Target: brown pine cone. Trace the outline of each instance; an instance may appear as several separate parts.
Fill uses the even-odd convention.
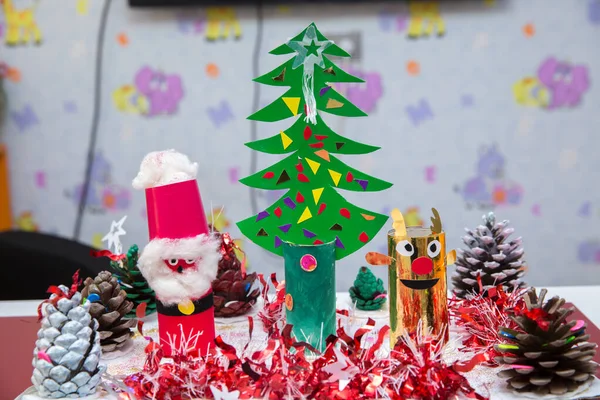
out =
[[[93,279],[88,277],[84,282],[84,287],[82,291],[82,297],[91,299],[90,314],[98,321],[99,325],[98,332],[101,339],[100,343],[104,352],[109,352],[120,348],[126,344],[129,338],[133,337],[133,332],[130,328],[136,324],[136,320],[124,318],[125,315],[131,311],[134,305],[131,301],[127,300],[127,293],[121,289],[118,281],[109,271],[102,271]]]

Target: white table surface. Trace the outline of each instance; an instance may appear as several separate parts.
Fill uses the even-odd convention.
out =
[[[559,287],[548,287],[548,293],[547,298],[557,295],[563,297],[568,302],[572,303],[590,319],[596,326],[600,327],[600,286],[563,286]],[[0,317],[25,316],[36,316],[38,306],[42,300],[26,300],[24,301],[0,301]]]

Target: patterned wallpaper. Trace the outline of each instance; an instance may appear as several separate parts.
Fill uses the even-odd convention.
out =
[[[433,2],[309,5],[191,9],[129,9],[125,1],[75,0],[60,1],[6,0],[0,19],[1,60],[8,105],[0,137],[9,149],[13,211],[16,227],[72,237],[78,230],[78,214],[89,151],[93,155],[86,203],[77,238],[99,247],[112,222],[126,215],[124,245],[147,243],[144,196],[130,187],[144,153],[173,147],[200,163],[199,183],[209,218],[221,229],[230,230],[248,254],[250,270],[283,273],[283,261],[243,239],[234,223],[270,206],[282,193],[250,190],[237,180],[271,164],[279,158],[248,150],[243,144],[253,139],[269,137],[290,123],[254,124],[245,118],[280,95],[278,89],[252,83],[252,79],[278,66],[283,60],[267,53],[314,21],[322,32],[354,56],[337,65],[366,80],[367,84],[339,84],[336,88],[370,117],[353,119],[325,116],[329,127],[344,136],[383,148],[374,154],[344,158],[354,168],[394,183],[385,193],[343,193],[352,203],[382,213],[400,207],[409,223],[429,222],[431,206],[439,209],[451,248],[460,247],[464,227],[477,227],[485,211],[494,210],[499,219],[510,219],[516,236],[522,236],[529,268],[527,282],[538,285],[600,284],[600,192],[593,179],[600,168],[597,133],[600,122],[600,87],[593,82],[600,77],[600,0],[561,0]],[[367,250],[385,251],[384,229],[364,250],[338,262],[338,289],[350,286]],[[375,271],[384,278],[384,268]]]

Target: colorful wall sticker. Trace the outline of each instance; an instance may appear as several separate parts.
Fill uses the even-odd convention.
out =
[[[592,239],[581,242],[577,249],[577,257],[579,261],[585,264],[600,264],[600,240],[595,239]]]
[[[435,33],[439,37],[445,35],[446,31],[445,23],[439,11],[439,3],[436,1],[422,1],[410,0],[408,5],[409,9],[409,21],[407,34],[410,39],[417,39],[424,36],[427,37]]]
[[[77,103],[73,101],[69,100],[63,102],[63,108],[66,113],[73,114],[77,113],[78,110]]]
[[[505,163],[505,158],[500,152],[495,145],[488,147],[483,147],[480,149],[479,158],[476,165],[476,175],[468,180],[461,186],[454,187],[455,189],[463,198],[466,204],[467,208],[478,207],[484,209],[492,208],[498,206],[514,206],[520,204],[523,196],[523,190],[520,185],[506,178]]]
[[[45,171],[40,171],[42,170],[35,172],[35,184],[37,188],[41,189],[45,189],[46,187],[46,175]]]
[[[409,17],[407,14],[400,14],[394,13],[389,10],[383,9],[378,15],[378,20],[380,29],[385,32],[402,32],[406,29],[408,25]]]
[[[581,101],[584,95],[590,87],[590,80],[587,66],[580,64],[572,64],[566,61],[560,61],[553,57],[548,57],[539,65],[537,77],[526,77],[520,80],[513,85],[513,95],[517,104],[525,106],[544,108],[550,110],[577,106]]]
[[[84,16],[88,15],[89,9],[89,0],[77,0],[76,5],[76,10],[77,14],[81,16]]]
[[[127,84],[120,87],[113,92],[113,102],[118,110],[122,112],[143,115],[150,117],[174,114],[177,110],[180,102],[184,95],[183,84],[180,75],[176,74],[167,74],[159,70],[155,70],[148,66],[144,66],[135,74],[134,84]]]
[[[208,107],[207,112],[211,121],[216,128],[218,128],[235,118],[232,112],[228,100],[223,100],[215,107]]]
[[[187,11],[176,14],[176,19],[179,32],[186,34],[190,34],[194,35],[201,34],[204,32],[206,18],[202,16],[195,15],[194,13],[190,13],[190,10],[185,10]]]
[[[425,173],[425,181],[428,183],[435,183],[437,170],[435,165],[430,165],[432,166],[426,166],[424,171]]]
[[[596,25],[600,25],[600,0],[589,0],[588,7],[587,12],[588,10],[588,19],[590,23]]]
[[[206,10],[206,18],[207,22],[206,33],[206,39],[212,41],[220,39],[227,39],[231,35],[236,39],[241,38],[242,32],[241,27],[234,8],[230,7],[208,7]]]
[[[42,41],[42,34],[40,29],[37,24],[35,17],[37,2],[28,8],[20,9],[16,9],[13,0],[0,0],[4,13],[6,27],[5,44],[11,46],[22,45],[32,43],[39,45]]]
[[[11,111],[10,114],[11,119],[16,126],[19,132],[24,132],[28,130],[33,126],[40,124],[38,117],[30,104],[26,104],[20,111]]]
[[[113,183],[112,166],[104,156],[100,150],[95,156],[92,165],[92,171],[87,194],[86,209],[93,213],[103,213],[108,211],[119,212],[128,209],[130,203],[131,195],[128,186],[123,186]],[[67,197],[71,198],[77,207],[83,192],[84,183],[78,185],[71,191],[66,192]]]
[[[39,232],[39,227],[35,220],[31,211],[24,211],[19,214],[15,219],[15,224],[18,229],[24,231],[35,232]]]
[[[405,110],[407,115],[414,126],[417,126],[426,121],[434,118],[434,114],[429,103],[427,99],[421,99],[418,104],[414,105],[409,105],[405,107]]]
[[[7,64],[3,62],[0,62],[0,78],[4,78],[12,82],[17,83],[21,81],[21,73],[19,69],[14,67],[11,67]]]
[[[376,72],[362,72],[356,67],[349,66],[346,69],[348,73],[361,79],[366,83],[337,83],[333,86],[354,104],[362,110],[368,113],[372,113],[375,109],[377,104],[383,93],[382,79],[380,74]]]

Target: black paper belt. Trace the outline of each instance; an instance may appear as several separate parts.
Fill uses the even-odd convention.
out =
[[[199,314],[213,307],[214,305],[213,296],[213,292],[203,297],[192,302],[194,306],[194,310],[190,315]],[[165,306],[165,305],[157,299],[157,312],[163,315],[170,316],[186,316],[179,309],[177,304]]]

